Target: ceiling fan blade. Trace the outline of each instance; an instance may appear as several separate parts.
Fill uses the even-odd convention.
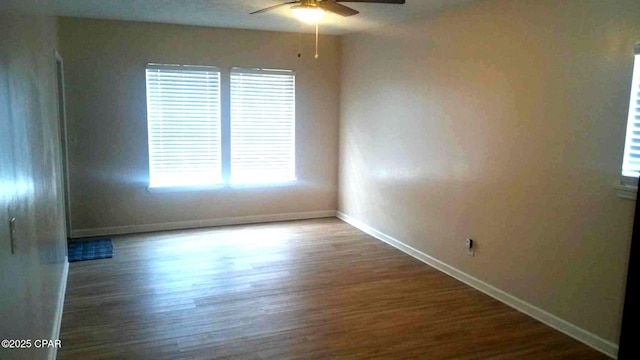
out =
[[[280,7],[284,6],[298,3],[300,1],[291,1],[289,2],[288,2],[276,5],[259,10],[249,13],[252,14],[257,14],[262,13],[273,10]]]
[[[325,10],[330,11],[339,15],[347,17],[359,14],[359,11],[340,4],[332,0],[325,0],[317,3],[318,7],[319,7]]]
[[[407,2],[404,0],[334,0],[337,2],[345,2],[364,3],[368,3],[397,4],[404,4]]]

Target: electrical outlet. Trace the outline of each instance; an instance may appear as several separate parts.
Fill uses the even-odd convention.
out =
[[[474,256],[475,250],[475,246],[474,248],[475,243],[474,242],[472,239],[466,239],[465,243],[467,250],[468,255],[470,256]]]

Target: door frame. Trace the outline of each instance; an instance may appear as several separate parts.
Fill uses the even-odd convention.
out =
[[[59,138],[61,161],[61,169],[63,182],[62,186],[64,199],[64,211],[66,234],[67,239],[71,238],[72,225],[71,222],[71,204],[70,187],[68,167],[69,162],[68,151],[68,136],[67,132],[66,111],[65,85],[64,78],[64,62],[62,57],[58,51],[54,49],[54,58],[56,85],[56,89],[58,112],[58,122]]]
[[[640,196],[637,196],[631,242],[624,303],[619,343],[619,348],[617,356],[618,360],[637,359],[640,354],[640,351],[636,345],[635,330],[637,326],[638,316],[638,310],[636,306],[637,296],[634,296],[634,291],[638,286],[638,281],[640,278],[640,268],[637,263],[640,261]]]

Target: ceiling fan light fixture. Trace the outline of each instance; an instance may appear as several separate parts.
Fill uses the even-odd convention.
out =
[[[313,5],[296,5],[291,7],[291,9],[295,16],[300,20],[306,23],[313,23],[317,22],[323,18],[325,14],[325,10]]]

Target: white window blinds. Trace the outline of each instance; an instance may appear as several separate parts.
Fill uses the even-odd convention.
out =
[[[622,174],[624,176],[637,178],[640,173],[640,45],[636,45],[635,50],[635,57],[629,108],[625,146]]]
[[[282,182],[295,180],[295,75],[292,71],[270,70],[249,70],[234,68],[231,73],[231,183],[265,183]]]
[[[212,67],[175,66],[155,65],[149,64],[146,70],[150,176],[150,187],[205,186],[222,183],[221,168],[220,70]]]

